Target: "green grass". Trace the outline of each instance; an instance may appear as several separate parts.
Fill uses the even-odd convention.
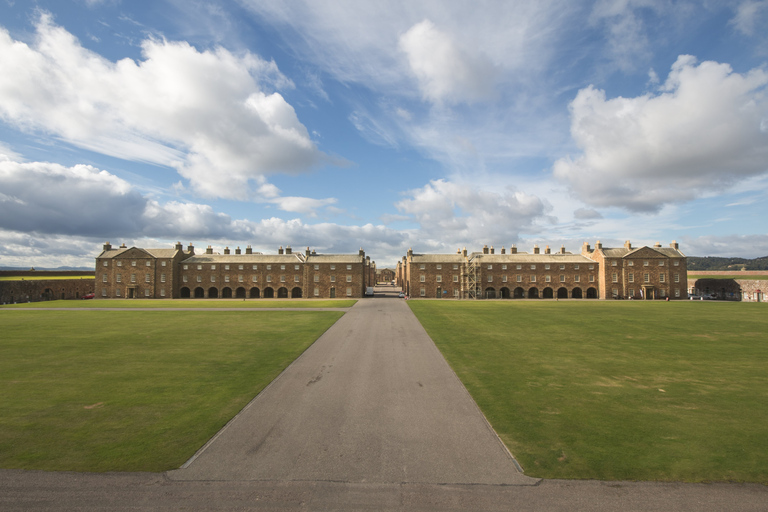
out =
[[[236,308],[348,308],[353,306],[357,301],[353,299],[340,299],[314,300],[301,299],[285,300],[263,299],[172,299],[155,300],[139,299],[93,299],[91,300],[59,300],[5,305],[0,307],[5,308],[78,308],[86,309],[101,308]]]
[[[84,471],[161,471],[179,467],[344,313],[312,311],[300,312],[194,312],[2,311],[0,321],[0,468]]]
[[[412,301],[408,303],[507,446],[531,477],[618,480],[713,481],[742,481],[768,483],[768,312],[764,304],[743,303],[671,302],[499,302]]]
[[[84,276],[0,276],[0,281],[19,281],[26,280],[30,281],[37,280],[61,280],[86,279],[93,280],[95,279],[94,275],[86,276],[88,275]]]

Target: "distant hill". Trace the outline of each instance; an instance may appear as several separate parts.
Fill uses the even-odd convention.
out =
[[[91,267],[77,267],[64,266],[60,267],[53,268],[43,267],[33,267],[39,271],[88,271],[93,272],[95,268]],[[29,271],[31,267],[0,267],[0,271]]]
[[[731,270],[768,270],[768,256],[752,259],[741,258],[711,257],[702,257],[688,256],[688,271]]]

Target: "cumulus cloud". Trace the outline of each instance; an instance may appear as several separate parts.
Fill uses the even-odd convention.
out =
[[[681,246],[687,256],[709,256],[755,258],[768,256],[768,234],[754,234],[750,235],[731,235],[688,237],[682,237]]]
[[[768,72],[757,68],[743,74],[735,73],[728,65],[709,61],[697,64],[694,57],[683,55],[673,65],[667,79],[657,92],[637,97],[607,99],[605,92],[591,86],[580,90],[570,105],[572,137],[583,151],[581,155],[559,159],[553,166],[554,175],[571,186],[573,193],[583,201],[594,206],[616,206],[632,211],[657,211],[665,204],[687,201],[709,192],[721,190],[744,178],[768,172],[768,99],[767,94]]]
[[[411,217],[419,226],[420,247],[427,246],[431,249],[455,250],[454,245],[482,245],[494,240],[511,243],[516,241],[520,232],[529,229],[539,220],[545,217],[547,206],[537,197],[525,194],[510,187],[501,190],[491,191],[444,180],[434,180],[423,187],[408,192],[409,197],[395,204],[399,211]]]
[[[148,39],[142,43],[142,61],[127,59],[112,62],[83,47],[72,34],[54,24],[50,15],[43,13],[36,25],[36,35],[31,45],[12,39],[7,31],[0,29],[0,118],[22,129],[51,134],[77,146],[125,159],[148,162],[173,167],[190,182],[193,189],[206,196],[242,199],[250,198],[249,182],[270,173],[295,173],[305,171],[329,159],[319,151],[291,105],[274,88],[290,88],[294,84],[280,72],[275,64],[248,52],[236,55],[223,48],[199,51],[187,43]]]
[[[449,35],[441,31],[429,19],[416,24],[400,37],[399,47],[407,56],[410,68],[416,77],[423,97],[430,102],[437,103],[447,102],[452,103],[465,102],[469,103],[490,98],[493,92],[495,70],[489,59],[476,51],[472,54],[468,51],[459,47]]]
[[[765,21],[768,16],[768,0],[762,0],[758,1],[752,0],[748,0],[740,2],[736,9],[736,13],[730,22],[738,31],[747,36],[755,35],[756,26],[765,26]]]

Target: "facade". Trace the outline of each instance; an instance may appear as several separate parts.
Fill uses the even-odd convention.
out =
[[[748,302],[766,302],[766,291],[768,287],[768,281],[764,278],[768,275],[768,271],[707,271],[705,272],[697,272],[695,277],[689,277],[688,284],[689,293],[694,297],[702,297],[715,298],[719,300],[726,300]]]
[[[0,281],[0,304],[8,304],[20,302],[31,302],[55,300],[79,299],[94,292],[94,283],[90,272],[70,271],[0,271],[0,276],[8,276],[15,279]],[[68,279],[61,279],[67,276],[72,276]],[[44,278],[51,275],[51,279]]]
[[[215,254],[209,245],[204,254],[196,254],[192,244],[185,250],[179,242],[173,249],[146,249],[122,246],[114,249],[108,242],[96,259],[96,298],[358,298],[363,297],[366,285],[375,274],[375,265],[361,248],[358,254],[318,254],[309,250],[294,253],[290,247],[280,248],[277,255],[267,255],[253,251],[249,245],[243,254],[239,247],[232,253],[227,247],[222,254]]]
[[[678,244],[673,242],[668,249],[660,246],[634,248],[627,241],[623,248],[606,248],[598,241],[594,248],[585,243],[580,254],[567,253],[564,247],[553,253],[548,246],[542,251],[535,245],[531,253],[518,252],[516,247],[496,253],[493,247],[485,246],[482,251],[468,254],[466,248],[454,254],[416,254],[410,249],[398,264],[395,272],[397,284],[411,297],[469,299],[519,298],[572,299],[592,298],[597,299],[687,299],[687,259],[679,250]]]

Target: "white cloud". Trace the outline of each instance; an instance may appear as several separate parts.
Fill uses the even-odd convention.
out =
[[[768,0],[762,0],[758,1],[752,0],[741,1],[737,7],[734,17],[730,22],[738,31],[747,36],[755,35],[755,30],[756,26],[765,27],[766,14],[768,13]]]
[[[187,43],[148,39],[142,43],[142,61],[124,59],[114,63],[82,47],[72,34],[53,24],[50,14],[42,14],[38,22],[33,46],[12,39],[7,31],[0,29],[0,117],[22,129],[48,133],[78,146],[121,158],[171,166],[190,181],[193,189],[206,196],[245,199],[250,198],[249,182],[270,173],[293,173],[305,171],[329,159],[318,150],[292,108],[279,93],[266,90],[294,86],[272,63],[248,52],[236,55],[222,48],[200,52]]]
[[[709,256],[755,258],[768,256],[768,234],[752,234],[750,235],[732,235],[689,237],[682,237],[681,248],[687,256]]]
[[[436,179],[423,187],[408,192],[409,197],[395,204],[399,211],[411,217],[419,226],[419,245],[433,250],[454,251],[458,245],[483,245],[494,241],[512,243],[516,241],[520,233],[529,229],[546,214],[547,206],[537,197],[525,194],[509,187],[498,190],[487,190],[476,188],[466,184]]]
[[[655,211],[665,204],[687,201],[711,191],[719,191],[742,179],[768,172],[768,134],[760,129],[761,123],[768,119],[767,72],[758,68],[744,74],[734,73],[728,64],[705,62],[697,65],[692,56],[679,56],[658,94],[647,94],[639,97],[606,99],[606,92],[590,87],[580,90],[570,106],[572,119],[571,134],[584,153],[574,158],[562,158],[553,165],[554,175],[570,185],[574,194],[585,202],[594,206],[615,206],[634,211]]]
[[[399,47],[407,56],[410,68],[418,80],[419,88],[424,98],[433,103],[456,103],[465,102],[470,103],[491,98],[496,74],[494,67],[487,57],[476,51],[472,53],[459,47],[449,35],[441,31],[430,20],[425,20],[412,26],[399,40]]]

